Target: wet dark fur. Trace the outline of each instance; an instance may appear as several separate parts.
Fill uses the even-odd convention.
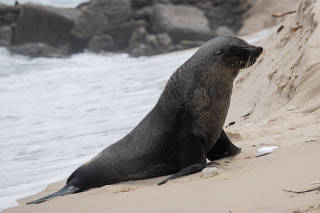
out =
[[[200,171],[206,166],[206,157],[211,160],[233,155],[241,151],[232,144],[222,128],[228,111],[232,90],[233,82],[239,71],[253,64],[262,51],[262,48],[253,46],[238,38],[224,36],[215,38],[207,42],[184,64],[171,76],[157,104],[151,111],[129,134],[119,141],[106,148],[93,159],[76,169],[67,180],[66,186],[59,191],[41,199],[29,203],[39,203],[54,197],[82,191],[87,189],[129,180],[140,179],[175,174],[158,184],[162,184],[171,179]]]

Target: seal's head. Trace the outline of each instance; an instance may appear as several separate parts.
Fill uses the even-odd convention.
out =
[[[263,50],[263,48],[249,44],[245,41],[239,38],[230,36],[218,36],[208,41],[200,47],[199,52],[203,59],[204,58],[207,65],[211,65],[216,68],[220,68],[225,71],[230,70],[233,75],[237,75],[240,69],[246,68],[254,64],[257,58],[259,57]]]

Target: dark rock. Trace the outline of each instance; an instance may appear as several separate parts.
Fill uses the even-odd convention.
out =
[[[171,0],[169,1],[173,4],[180,4],[184,2],[184,0]]]
[[[173,46],[172,41],[170,37],[167,33],[162,33],[164,34],[158,34],[157,37],[158,45],[157,43],[158,47],[157,47],[159,50],[160,48],[162,52],[164,52],[169,51],[173,49],[172,44]]]
[[[209,1],[203,0],[198,1],[200,0],[171,0],[169,1],[173,4],[183,4],[187,5],[188,4],[195,4],[200,3],[207,2]]]
[[[50,58],[55,57],[61,58],[62,57],[67,57],[66,50],[62,49],[59,49],[44,43],[29,43],[27,44],[19,45],[8,47],[8,49],[11,53],[23,55],[31,57],[46,57]]]
[[[129,44],[129,48],[132,47],[139,45],[140,43],[144,43],[148,34],[146,28],[142,27],[137,28],[134,32],[133,32],[131,37],[130,40]]]
[[[170,0],[158,0],[155,2],[159,3],[164,4],[170,4],[171,3]]]
[[[145,20],[149,22],[150,20],[150,18],[153,14],[153,8],[151,7],[145,7],[143,8],[142,8],[138,10],[133,13],[133,18],[136,20]]]
[[[111,27],[103,31],[102,30],[103,34],[109,34],[114,38],[116,45],[116,50],[123,50],[127,48],[129,43],[129,41],[133,31],[138,28],[142,26],[142,27],[146,27],[147,25],[145,21],[139,20],[141,21],[128,21],[128,22]]]
[[[142,56],[149,56],[161,53],[167,52],[173,50],[173,46],[172,41],[169,35],[167,34],[159,34],[153,35],[148,33],[146,29],[144,27],[140,27],[134,31],[130,40],[129,45],[128,51],[130,55],[135,57]]]
[[[6,4],[0,3],[0,14],[2,14],[6,12],[8,7]]]
[[[19,5],[11,6],[8,7],[9,12],[16,13],[14,14],[19,14],[20,13],[21,5],[17,4]]]
[[[17,14],[11,12],[7,12],[9,13],[6,13],[3,17],[4,22],[8,24],[11,24],[16,22],[17,20],[17,16],[18,18]]]
[[[0,27],[0,46],[9,46],[11,43],[12,30],[10,26],[8,25],[6,26]]]
[[[16,45],[28,43],[35,43],[39,42],[48,44],[52,46],[59,47],[59,46],[69,44],[73,38],[70,32],[73,26],[75,20],[79,17],[80,13],[77,9],[72,9],[49,7],[29,3],[22,6],[18,19],[14,34],[13,43]]]
[[[210,22],[210,25],[211,29],[215,30],[218,26],[224,25],[228,27],[234,32],[238,32],[242,25],[243,21],[243,17],[244,13],[248,10],[248,1],[246,0],[227,0],[229,1],[221,0],[214,0],[216,1],[212,1],[212,6],[200,6],[200,3],[198,6],[202,8],[205,13],[206,16]],[[204,4],[208,4],[206,3],[201,3]]]
[[[134,8],[139,8],[148,6],[152,4],[153,2],[153,0],[131,0],[131,6]]]
[[[142,56],[146,56],[155,54],[155,50],[148,44],[146,44],[146,40],[149,34],[148,34],[147,30],[143,27],[139,27],[133,32],[129,42],[129,46],[127,50],[131,56],[135,57]]]
[[[152,31],[156,33],[168,33],[175,43],[177,43],[181,40],[196,40],[205,41],[213,37],[213,33],[210,28],[209,23],[203,12],[199,9],[193,6],[177,5],[172,5],[156,4],[154,7],[154,15],[151,19],[152,23]]]
[[[209,9],[213,7],[213,5],[211,1],[204,1],[206,2],[202,2],[196,5],[196,6],[200,8],[201,10],[206,11]]]
[[[127,22],[131,20],[131,13],[130,0],[92,0],[86,7],[82,9],[82,13],[75,23],[72,32],[75,36],[82,38],[90,38],[96,35],[100,35],[105,33],[109,34],[110,31],[117,28],[117,26],[122,25]]]
[[[88,46],[88,50],[93,51],[91,52],[96,52],[98,53],[103,51],[107,52],[114,51],[115,49],[115,43],[112,37],[113,36],[107,35],[101,35],[99,36],[94,36],[89,42]]]
[[[19,10],[20,7],[11,6],[7,6],[3,4],[0,4],[0,26],[9,25],[14,24],[16,22]]]
[[[233,35],[235,34],[229,27],[222,25],[224,26],[220,26],[216,28],[215,33],[217,35]]]
[[[35,54],[27,48],[30,53],[26,55],[47,54],[40,52],[45,48],[49,49],[54,47],[63,49],[63,54],[80,52],[86,49],[94,52],[107,51],[127,51],[133,56],[152,55],[180,49],[195,47],[217,35],[232,35],[240,29],[243,19],[242,15],[248,8],[247,0],[130,0],[89,0],[74,9],[48,7],[30,3],[22,5],[8,6],[0,3],[0,45],[18,45],[30,43],[37,43]],[[50,45],[45,47],[38,43],[44,43]]]
[[[72,30],[72,34],[76,37],[80,39],[89,41],[92,37],[100,35],[110,35],[113,37],[115,44],[115,50],[122,50],[127,48],[129,40],[134,29],[140,26],[141,23],[133,20],[132,11],[130,4],[130,0],[92,0],[86,6],[81,9],[81,16],[77,20]]]
[[[79,4],[76,8],[79,9],[83,9],[87,8],[88,4],[89,6],[90,1],[86,2],[84,2]]]
[[[145,44],[155,49],[155,51],[158,46],[158,42],[157,37],[156,35],[148,34],[147,35],[145,40]]]
[[[196,4],[198,1],[199,0],[185,0],[190,4]]]
[[[70,54],[73,53],[77,53],[81,52],[87,47],[89,40],[90,39],[83,39],[76,36],[71,33],[70,38],[70,43],[66,45],[68,45],[69,46],[69,50]]]

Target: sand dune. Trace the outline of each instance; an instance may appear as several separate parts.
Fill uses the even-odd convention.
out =
[[[315,138],[319,139],[319,131],[313,130],[314,127],[319,126],[320,90],[320,53],[319,49],[320,35],[320,30],[317,24],[317,20],[320,20],[320,15],[318,11],[320,2],[314,1],[302,1],[296,15],[287,18],[280,26],[283,26],[283,30],[278,33],[275,33],[263,41],[259,41],[257,45],[263,46],[265,51],[263,55],[254,66],[240,73],[236,81],[230,111],[227,119],[227,123],[233,121],[240,121],[242,115],[249,111],[253,113],[244,121],[242,120],[238,126],[236,125],[230,128],[241,133],[243,140],[253,139],[259,137],[271,137],[274,141],[281,136],[282,140],[285,138],[290,138],[300,141],[297,137],[307,138]],[[310,132],[306,133],[310,128]]]
[[[257,44],[264,47],[264,52],[255,65],[249,69],[242,71],[236,80],[230,110],[226,124],[235,120],[235,125],[226,128],[228,133],[236,144],[242,147],[242,153],[233,158],[225,159],[218,161],[219,176],[205,176],[200,173],[178,179],[162,186],[154,185],[164,177],[159,178],[129,182],[107,186],[82,193],[58,198],[39,205],[23,205],[4,211],[9,213],[22,212],[150,212],[213,212],[217,213],[238,212],[263,212],[270,213],[297,212],[320,213],[320,205],[320,185],[320,54],[320,29],[317,22],[320,18],[320,1],[312,0],[302,0],[296,13],[289,16],[278,26],[283,25],[283,29],[279,32],[273,34]],[[255,157],[258,147],[275,145],[279,147],[274,153],[257,158]],[[24,199],[21,203],[35,199],[58,189],[63,183],[50,185],[45,191],[34,196]],[[310,190],[310,192],[298,193],[288,191],[304,192]]]

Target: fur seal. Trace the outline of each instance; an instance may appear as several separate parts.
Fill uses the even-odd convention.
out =
[[[222,128],[224,124],[228,110],[233,86],[233,82],[240,70],[252,65],[262,52],[263,48],[251,45],[239,38],[228,36],[221,36],[214,38],[203,44],[200,48],[192,57],[173,73],[168,82],[156,105],[147,115],[130,133],[120,140],[106,148],[95,157],[75,170],[68,178],[65,186],[59,191],[27,204],[40,203],[54,197],[83,191],[92,188],[123,181],[141,179],[174,174],[158,184],[161,185],[170,180],[186,175],[198,172],[206,167],[206,158],[212,160],[237,154],[241,150],[233,145]]]

